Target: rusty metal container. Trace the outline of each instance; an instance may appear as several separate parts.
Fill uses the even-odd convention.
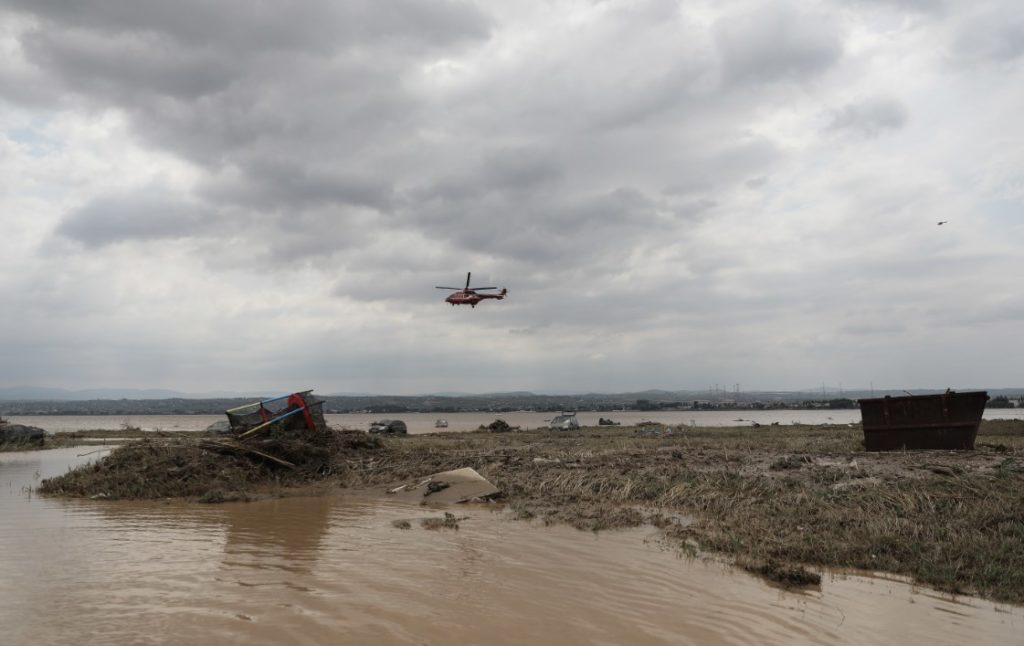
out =
[[[858,399],[861,409],[866,449],[870,451],[881,451],[911,449],[973,449],[977,432],[985,405],[989,398],[987,392],[981,391],[959,393],[948,390],[945,394]]]

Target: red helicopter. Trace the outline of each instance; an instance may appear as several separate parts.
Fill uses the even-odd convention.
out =
[[[471,272],[467,272],[466,286],[462,288],[437,286],[437,288],[455,291],[444,300],[454,306],[468,304],[475,308],[476,304],[483,300],[490,299],[503,300],[507,294],[507,289],[502,288],[500,292],[496,294],[479,294],[477,291],[499,289],[496,287],[482,287],[470,288],[470,284]]]

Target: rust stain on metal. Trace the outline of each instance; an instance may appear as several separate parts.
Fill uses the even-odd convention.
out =
[[[861,408],[866,448],[870,451],[879,451],[913,449],[973,449],[978,428],[985,405],[989,398],[986,391],[979,391],[959,393],[947,390],[944,394],[874,398],[858,400]]]

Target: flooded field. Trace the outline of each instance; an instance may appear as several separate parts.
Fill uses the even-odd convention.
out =
[[[746,424],[837,424],[860,423],[860,410],[777,410],[773,411],[676,411],[654,412],[631,411],[617,412],[581,412],[577,415],[582,426],[596,426],[601,416],[628,426],[646,420],[673,425],[685,424],[706,427],[728,427]],[[508,413],[482,413],[326,414],[326,420],[332,427],[367,430],[372,421],[388,418],[405,420],[411,434],[470,431],[500,418],[512,425],[526,430],[544,427],[553,413],[519,411]],[[145,415],[121,416],[54,416],[9,416],[10,422],[40,427],[51,433],[101,429],[118,429],[127,424],[151,431],[200,431],[226,418],[222,415]],[[1024,419],[1024,409],[987,409],[983,419]],[[448,428],[435,428],[438,418],[448,421]]]
[[[653,527],[592,533],[513,520],[497,506],[459,507],[459,530],[397,529],[392,521],[437,516],[441,511],[363,496],[302,497],[218,505],[39,498],[33,491],[40,480],[102,455],[92,447],[0,454],[0,616],[4,644],[95,643],[318,643],[439,644],[461,643],[796,644],[1021,644],[1024,608],[940,594],[891,579],[826,574],[820,591],[789,593],[714,560],[684,558],[666,547]]]

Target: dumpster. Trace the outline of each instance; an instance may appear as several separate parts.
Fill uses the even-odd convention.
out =
[[[861,409],[866,449],[870,451],[882,451],[912,449],[973,449],[977,432],[985,405],[989,398],[986,391],[962,392],[947,391],[943,394],[873,398],[858,400]]]

